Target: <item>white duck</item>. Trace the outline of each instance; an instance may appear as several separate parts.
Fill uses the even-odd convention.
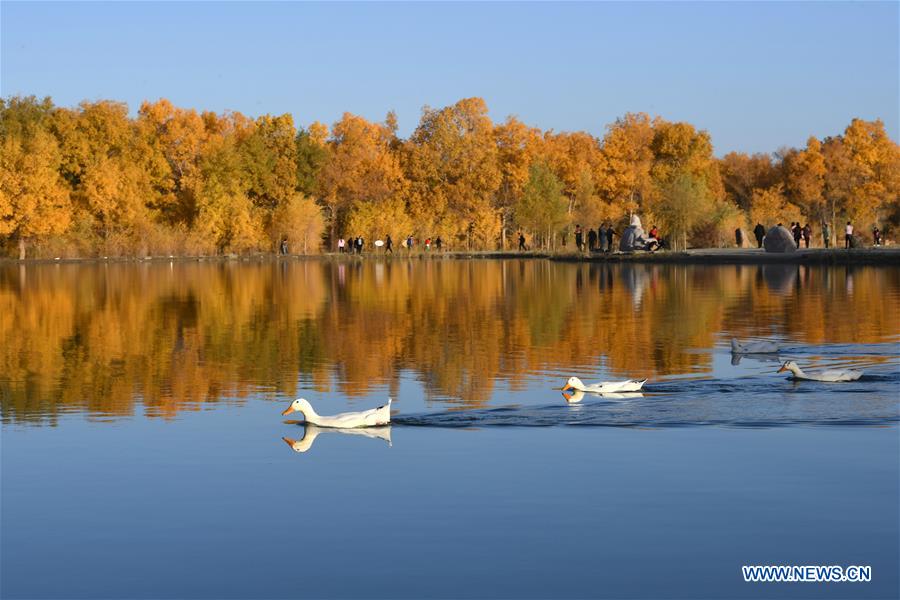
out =
[[[603,382],[592,384],[584,384],[578,377],[570,377],[565,386],[560,390],[565,391],[573,389],[583,392],[604,394],[607,393],[632,392],[640,391],[646,380],[628,380],[607,382]]]
[[[282,417],[295,412],[302,413],[306,422],[322,427],[339,428],[344,429],[385,425],[390,423],[390,408],[392,400],[388,398],[388,403],[377,408],[364,411],[343,413],[332,416],[322,416],[317,414],[308,401],[303,398],[298,398],[282,413]]]
[[[335,432],[343,434],[355,435],[359,435],[370,438],[381,439],[387,442],[389,446],[392,446],[391,435],[391,429],[390,425],[365,428],[346,429],[326,428],[321,428],[311,424],[307,424],[304,428],[304,436],[299,440],[283,437],[282,440],[290,446],[295,452],[302,453],[308,451],[312,446],[316,438],[324,432]]]
[[[599,396],[609,399],[623,399],[644,397],[643,393],[639,392],[615,392],[611,393],[600,393]],[[584,392],[576,390],[574,393],[570,394],[563,392],[563,396],[568,404],[575,404],[581,402],[585,395]]]
[[[845,369],[838,369],[818,371],[811,373],[806,373],[793,361],[786,361],[777,373],[788,371],[792,373],[791,379],[798,380],[804,380],[826,382],[845,382],[858,380],[863,374],[861,370]]]
[[[767,354],[778,353],[780,350],[777,343],[769,341],[755,341],[740,342],[736,339],[732,338],[731,343],[731,352],[734,354]]]

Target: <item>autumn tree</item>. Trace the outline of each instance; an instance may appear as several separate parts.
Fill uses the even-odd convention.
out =
[[[888,205],[896,203],[900,192],[900,147],[887,136],[882,120],[866,121],[854,118],[844,131],[843,142],[848,154],[849,164],[845,170],[845,176],[848,180],[848,195],[845,201],[845,211],[848,218],[861,220],[867,223],[874,223],[878,221],[882,209]]]
[[[806,149],[787,155],[784,162],[785,182],[785,192],[793,204],[801,208],[807,219],[821,220],[824,216],[824,194],[826,167],[821,142],[816,138],[812,136],[808,139]]]
[[[328,211],[330,234],[330,245],[334,245],[338,232],[345,230],[349,213],[354,206],[371,203],[375,208],[388,201],[402,198],[406,184],[397,155],[391,151],[392,131],[386,124],[368,122],[362,117],[345,112],[342,119],[334,124],[330,141],[328,157],[321,169],[320,193],[324,204]]]
[[[486,248],[500,235],[499,209],[495,203],[502,177],[498,161],[498,149],[494,138],[493,125],[487,114],[487,106],[482,98],[468,98],[441,109],[425,108],[418,126],[406,145],[404,167],[410,183],[409,202],[410,214],[423,230],[432,234],[465,239],[467,246],[473,243]]]
[[[38,104],[34,98],[25,99],[15,98],[0,104],[0,212],[0,236],[9,236],[16,240],[20,260],[25,258],[28,242],[64,232],[69,225],[71,214],[69,191],[59,174],[60,152],[56,139],[46,128],[50,106]]]
[[[655,127],[661,123],[660,119],[651,119],[646,113],[628,113],[609,126],[601,146],[602,157],[601,174],[597,182],[598,192],[608,202],[622,207],[625,212],[632,213],[642,207],[644,201],[650,201],[656,189],[651,174],[654,158],[653,144]]]
[[[176,108],[167,99],[161,99],[156,102],[143,102],[138,113],[138,129],[153,151],[153,156],[162,156],[167,168],[159,167],[162,174],[158,185],[159,195],[154,207],[163,219],[172,224],[181,223],[190,227],[196,214],[196,193],[201,182],[199,164],[209,134],[207,130],[208,116],[206,121],[194,110]]]
[[[116,245],[132,243],[140,236],[152,218],[147,207],[158,202],[160,181],[164,179],[163,162],[156,159],[152,148],[138,132],[136,124],[128,118],[127,107],[121,103],[102,101],[93,103],[82,103],[77,110],[59,110],[54,114],[53,127],[60,142],[62,157],[60,171],[71,187],[73,201],[79,210],[89,216],[104,245],[108,247],[113,236],[117,236]]]
[[[789,202],[784,192],[784,185],[779,183],[767,188],[755,188],[752,193],[750,211],[751,222],[764,224],[767,229],[779,223],[791,222],[800,220],[800,209]]]
[[[325,229],[325,224],[321,211],[313,200],[295,192],[286,200],[279,203],[274,212],[270,229],[272,240],[276,246],[281,240],[286,239],[293,252],[305,254],[318,252]]]
[[[511,225],[516,206],[521,200],[524,189],[529,177],[529,168],[541,153],[544,144],[540,129],[527,126],[515,117],[509,117],[506,121],[494,127],[494,137],[497,148],[498,167],[501,178],[494,204],[499,212],[501,224],[501,248],[506,248],[507,231]]]
[[[260,248],[265,226],[264,216],[260,208],[254,205],[248,192],[249,182],[244,179],[243,160],[234,136],[212,139],[200,165],[202,181],[197,194],[197,216],[194,230],[201,243],[218,253],[228,251],[241,252]]]
[[[751,155],[738,152],[729,152],[719,162],[719,167],[726,194],[737,207],[746,212],[750,210],[753,189],[764,189],[776,184],[780,178],[780,173],[773,163],[771,155],[759,153]]]

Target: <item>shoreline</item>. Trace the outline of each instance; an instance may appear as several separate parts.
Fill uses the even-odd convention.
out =
[[[413,253],[399,251],[392,255],[371,251],[361,255],[332,253],[284,256],[271,253],[263,253],[247,255],[195,256],[101,257],[75,258],[38,258],[26,259],[0,258],[0,265],[85,264],[182,262],[210,262],[219,263],[242,262],[273,262],[307,260],[351,261],[370,259],[383,260],[507,260],[511,259],[528,260],[538,259],[560,262],[721,265],[744,264],[783,264],[900,266],[900,247],[888,248],[826,249],[822,248],[802,249],[789,253],[768,253],[761,249],[714,248],[671,251],[600,254],[595,252],[589,254],[536,251],[457,251],[431,252],[417,251]]]

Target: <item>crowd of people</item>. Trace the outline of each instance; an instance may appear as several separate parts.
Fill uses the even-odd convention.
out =
[[[337,240],[338,253],[362,254],[365,247],[365,239],[361,236],[357,236],[346,239],[342,237]],[[427,237],[422,244],[425,251],[430,251],[433,249],[441,251],[443,247],[443,239],[438,235],[436,238]],[[378,240],[373,244],[377,248],[383,248],[385,253],[393,254],[393,249],[394,243],[391,236],[387,234],[384,240]],[[412,251],[416,243],[414,237],[410,235],[405,239],[401,241],[401,246],[405,247],[407,250]]]
[[[791,222],[789,230],[797,248],[809,248],[813,235],[812,227],[808,223],[802,226],[797,222]],[[847,221],[844,231],[844,249],[859,247],[860,239],[854,235],[854,227],[851,221]],[[831,248],[831,228],[828,222],[822,221],[822,236],[823,248]],[[754,235],[759,248],[762,248],[767,231],[761,223],[757,223],[753,230]],[[882,246],[884,243],[881,231],[876,224],[872,230],[873,246]],[[740,229],[735,229],[735,240],[738,247],[743,246],[743,234]]]
[[[619,235],[612,224],[604,222],[596,229],[589,229],[586,234],[580,224],[576,225],[574,232],[575,244],[579,252],[599,252],[608,253],[614,251],[614,238]]]
[[[611,223],[604,222],[596,229],[584,230],[580,224],[576,225],[574,232],[575,244],[579,252],[592,252],[610,253],[614,251],[614,239],[620,235]],[[652,251],[666,247],[657,226],[653,225],[645,236],[638,219],[636,231],[634,221],[622,235],[631,234],[636,245],[628,248]],[[813,230],[809,223],[801,226],[800,222],[792,222],[788,229],[797,248],[804,247],[809,249],[812,238]],[[365,248],[365,239],[361,236],[337,239],[338,253],[362,254]],[[424,251],[441,251],[444,245],[442,238],[438,236],[434,238],[428,237],[419,241]],[[852,223],[848,221],[845,227],[844,245],[847,249],[857,247],[860,241],[855,237]],[[758,248],[762,248],[768,230],[763,224],[757,223],[752,231]],[[831,248],[831,229],[828,222],[822,222],[822,241],[825,248]],[[393,241],[390,235],[386,235],[384,240],[375,241],[376,248],[384,247],[384,252],[393,254]],[[872,229],[873,245],[880,246],[884,244],[882,233],[876,224]],[[517,233],[518,251],[529,251],[524,233],[520,231]],[[415,238],[410,234],[400,245],[411,252],[416,244]],[[740,227],[734,231],[736,245],[741,248],[744,244],[744,232]],[[288,254],[288,243],[286,238],[280,242],[280,254]]]

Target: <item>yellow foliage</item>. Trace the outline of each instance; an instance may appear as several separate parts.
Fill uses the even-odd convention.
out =
[[[294,194],[289,199],[278,206],[273,214],[271,231],[272,239],[277,247],[281,240],[286,238],[291,252],[306,254],[318,252],[325,229],[324,219],[320,210],[312,200],[299,194]]]

